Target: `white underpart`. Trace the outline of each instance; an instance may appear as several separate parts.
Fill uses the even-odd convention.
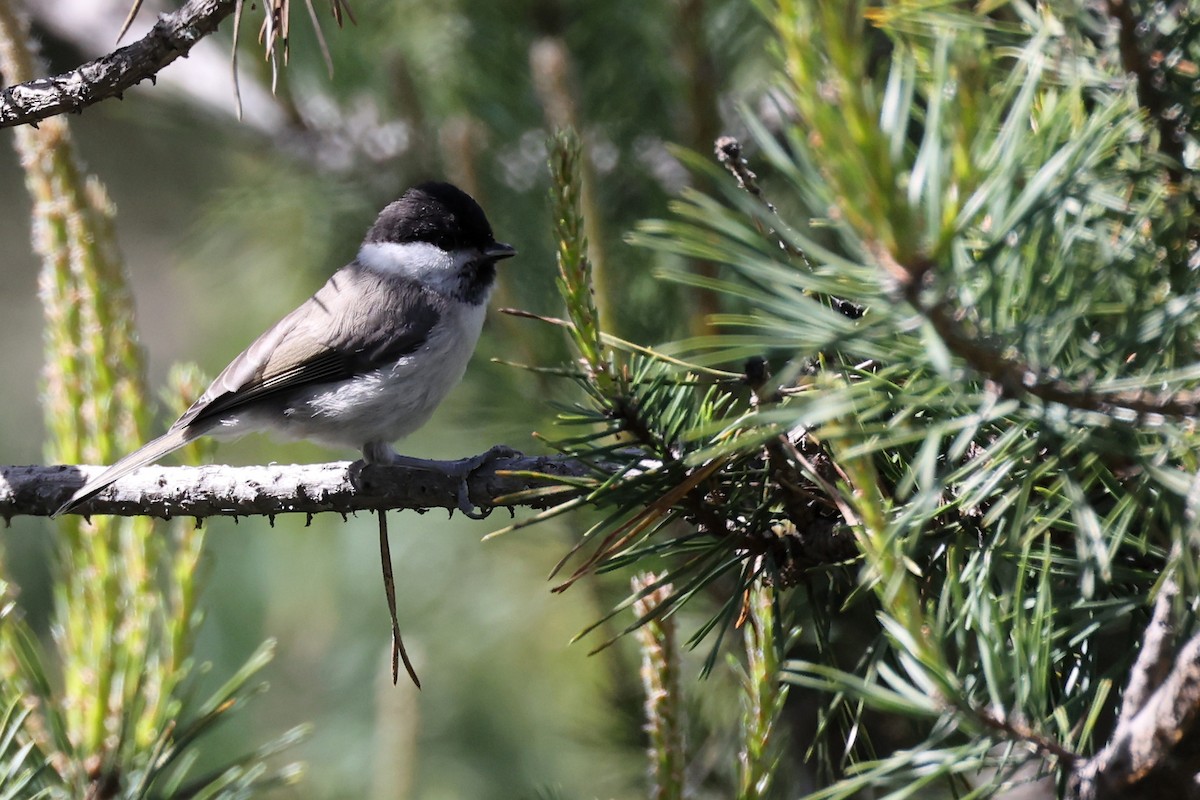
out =
[[[302,437],[359,448],[369,442],[391,442],[408,435],[423,425],[452,388],[460,382],[478,340],[486,311],[485,305],[454,303],[435,328],[428,340],[419,350],[401,358],[392,365],[330,387],[293,410],[289,417],[293,425],[303,429]]]
[[[429,285],[435,290],[449,292],[458,289],[461,269],[468,263],[481,257],[481,253],[473,249],[448,251],[430,243],[420,242],[397,243],[377,242],[363,244],[358,254],[358,262],[372,271],[390,275],[404,276]]]

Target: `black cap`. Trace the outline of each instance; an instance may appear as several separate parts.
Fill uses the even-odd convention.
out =
[[[448,250],[475,247],[483,249],[495,243],[491,227],[483,211],[473,198],[453,185],[441,182],[426,182],[409,189],[398,199],[383,209],[365,237],[364,243],[397,243],[426,242]]]

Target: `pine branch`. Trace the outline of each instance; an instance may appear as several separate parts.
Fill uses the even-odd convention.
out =
[[[367,510],[457,508],[458,479],[453,469],[460,461],[431,462],[440,471],[404,466],[364,466],[361,461],[304,465],[168,467],[148,466],[119,481],[72,512],[84,515],[191,517],[234,516],[332,512],[346,514]],[[577,493],[555,478],[581,478],[595,473],[579,461],[559,456],[520,457],[492,459],[469,476],[467,483],[471,501],[480,507],[549,507]],[[7,520],[19,515],[48,516],[88,479],[99,474],[103,466],[0,466],[0,516]]]
[[[1078,755],[1051,738],[1033,729],[1020,721],[998,715],[987,709],[968,709],[967,713],[971,715],[984,727],[998,733],[1005,739],[1026,742],[1042,754],[1056,758],[1066,765],[1070,765],[1078,761]]]
[[[86,107],[111,97],[121,97],[124,91],[148,78],[153,80],[160,70],[189,51],[198,41],[215,31],[222,20],[232,14],[236,5],[235,0],[190,0],[182,9],[162,16],[147,35],[136,42],[61,74],[19,83],[0,90],[0,128],[31,124],[68,112],[79,113]]]
[[[962,323],[960,310],[946,297],[931,299],[921,296],[934,265],[925,259],[911,264],[902,264],[879,243],[872,245],[872,253],[882,269],[897,283],[905,298],[932,326],[948,349],[961,358],[973,369],[990,379],[1012,396],[1027,395],[1076,409],[1101,413],[1126,422],[1142,420],[1148,417],[1194,418],[1200,415],[1200,391],[1159,392],[1150,390],[1102,392],[1044,375],[1018,356],[1014,356],[982,340]]]
[[[1131,670],[1118,718],[1121,723],[1128,724],[1147,703],[1153,692],[1162,685],[1169,674],[1172,664],[1170,646],[1176,632],[1176,623],[1173,605],[1180,591],[1174,579],[1168,579],[1159,590],[1151,620],[1145,631],[1137,659]],[[1173,556],[1179,551],[1173,550]]]
[[[763,194],[757,182],[757,174],[751,170],[748,162],[744,156],[740,142],[733,136],[721,136],[714,141],[714,151],[718,162],[724,166],[736,180],[739,188],[744,190],[760,201],[771,214],[777,214],[777,208]],[[787,247],[786,243],[780,242],[781,247]]]

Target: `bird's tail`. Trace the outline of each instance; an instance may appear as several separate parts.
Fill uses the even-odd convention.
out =
[[[172,429],[162,436],[148,443],[141,448],[119,460],[94,479],[90,480],[74,493],[71,498],[56,510],[50,517],[56,517],[70,511],[83,502],[94,496],[116,481],[142,467],[157,461],[166,455],[192,441],[205,432],[191,427],[182,427],[178,429]]]

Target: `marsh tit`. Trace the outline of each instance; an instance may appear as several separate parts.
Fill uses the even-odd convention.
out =
[[[481,207],[468,195],[450,184],[430,182],[417,185],[384,209],[366,235],[355,259],[335,273],[312,297],[265,332],[223,370],[202,395],[163,435],[127,456],[81,487],[54,515],[66,513],[121,478],[204,435],[237,436],[254,430],[361,450],[365,463],[421,463],[396,454],[390,444],[420,428],[463,374],[480,335],[486,305],[494,287],[497,262],[515,255],[514,247],[497,241]],[[465,476],[458,503],[465,509]]]

